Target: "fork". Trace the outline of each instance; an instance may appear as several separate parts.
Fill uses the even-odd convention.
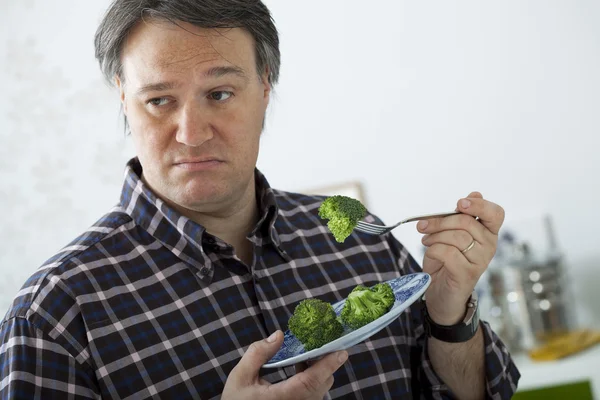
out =
[[[443,217],[459,214],[461,212],[455,211],[445,212],[439,213],[427,214],[416,216],[411,217],[403,220],[394,225],[390,226],[386,226],[375,224],[368,223],[363,221],[358,221],[355,229],[362,232],[375,235],[378,235],[387,233],[393,229],[403,224],[410,222]]]

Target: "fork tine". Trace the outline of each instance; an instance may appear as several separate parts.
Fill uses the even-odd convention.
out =
[[[384,231],[386,230],[371,230],[363,228],[357,227],[356,226],[356,230],[369,234],[376,235],[380,235],[386,232]]]
[[[358,221],[357,224],[365,228],[383,229],[386,226],[374,224],[362,221]]]
[[[385,232],[385,227],[380,226],[359,221],[356,226],[356,230],[357,229],[363,232],[371,234],[381,234]]]

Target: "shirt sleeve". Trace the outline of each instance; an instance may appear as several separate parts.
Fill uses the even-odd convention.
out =
[[[516,390],[520,374],[513,361],[506,347],[486,322],[481,322],[479,327],[483,332],[485,351],[485,359],[486,399],[500,400],[512,398]],[[422,333],[418,341],[421,348],[420,352],[421,356],[420,361],[421,382],[423,390],[428,393],[429,397],[436,399],[456,399],[448,386],[444,384],[434,370],[427,349],[427,339],[423,329],[419,329]]]
[[[479,329],[482,329],[485,346],[485,361],[486,399],[498,400],[511,398],[516,391],[520,374],[509,353],[507,348],[486,322],[481,321]],[[411,354],[415,355],[410,363],[418,363],[418,365],[412,365],[412,370],[417,372],[422,397],[436,399],[452,399],[456,398],[450,389],[435,372],[427,351],[427,339],[423,324],[423,318],[420,307],[411,307],[412,319],[415,324],[411,332],[415,335],[417,350]],[[389,235],[389,243],[402,272],[407,274],[421,272],[421,267],[408,252],[393,236]]]
[[[100,399],[94,375],[91,369],[82,365],[62,346],[23,317],[14,317],[4,321],[0,327],[0,391],[0,400],[27,399]]]

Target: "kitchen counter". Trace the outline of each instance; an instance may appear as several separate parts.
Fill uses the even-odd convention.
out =
[[[544,362],[534,362],[526,354],[522,353],[513,354],[513,359],[518,368],[521,373],[521,378],[519,382],[519,391],[546,387],[582,381],[590,381],[594,397],[600,399],[600,345],[598,344],[593,347],[585,351],[560,360]]]

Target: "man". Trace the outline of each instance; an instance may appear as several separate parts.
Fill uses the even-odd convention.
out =
[[[86,232],[43,265],[23,286],[0,328],[0,398],[104,398],[108,399],[135,398],[309,399],[326,398],[510,398],[520,377],[506,349],[486,324],[473,319],[471,292],[494,254],[504,211],[475,192],[458,202],[459,215],[418,223],[427,249],[422,268],[434,277],[423,307],[415,305],[392,324],[363,343],[308,364],[284,369],[260,369],[281,346],[289,317],[298,301],[310,296],[333,302],[343,299],[357,283],[368,285],[421,270],[392,235],[376,236],[354,232],[342,245],[335,242],[316,212],[323,198],[283,192],[270,188],[264,176],[255,168],[264,118],[272,87],[278,79],[279,57],[277,33],[267,9],[259,0],[170,0],[114,0],[96,34],[96,53],[105,76],[117,86],[137,156],[129,162],[119,204]]]

